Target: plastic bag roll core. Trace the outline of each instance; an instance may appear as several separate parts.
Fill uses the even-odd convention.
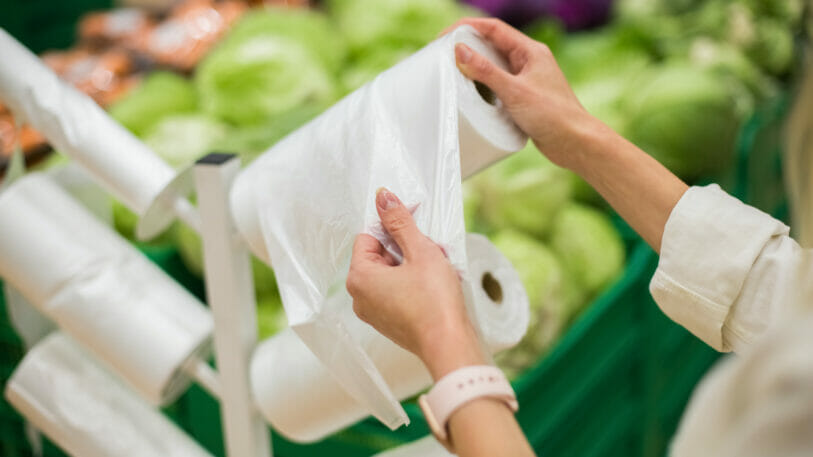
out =
[[[467,262],[462,205],[461,179],[522,148],[528,142],[496,99],[493,104],[480,95],[474,83],[463,76],[455,65],[454,44],[462,42],[506,68],[503,58],[470,27],[464,26],[452,31],[386,71],[266,151],[236,178],[230,197],[231,212],[239,231],[257,257],[273,264],[288,319],[295,332],[354,399],[385,424],[393,429],[408,422],[408,417],[354,329],[358,319],[345,311],[351,307],[351,300],[343,290],[354,237],[365,230],[392,248],[385,231],[372,232],[380,221],[373,201],[376,189],[383,186],[395,193],[410,208],[421,231],[446,249],[450,262],[466,276]],[[478,281],[466,281],[463,294]]]
[[[50,179],[40,173],[32,173],[22,178],[0,194],[0,213],[14,216],[0,218],[0,275],[40,311],[101,359],[153,404],[162,405],[171,401],[185,389],[190,381],[183,371],[185,364],[208,354],[213,323],[209,312],[199,301],[110,228],[104,225]]]

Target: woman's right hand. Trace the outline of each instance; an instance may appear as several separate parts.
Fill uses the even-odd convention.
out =
[[[581,150],[581,139],[595,130],[610,130],[588,113],[578,100],[556,62],[550,49],[543,43],[534,40],[498,19],[488,18],[467,18],[459,21],[447,30],[466,24],[473,27],[507,59],[510,72],[504,70],[464,44],[458,43],[455,48],[457,63],[460,70],[468,78],[481,82],[490,88],[502,102],[520,129],[529,135],[540,151],[559,166],[572,169],[577,167]]]

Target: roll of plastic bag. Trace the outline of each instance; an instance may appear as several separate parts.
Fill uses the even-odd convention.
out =
[[[159,195],[169,200],[172,188],[168,187],[175,177],[175,171],[139,140],[107,114],[90,98],[62,80],[38,58],[4,30],[0,30],[0,98],[22,122],[26,122],[43,134],[55,149],[71,157],[85,168],[110,192],[136,213],[142,216],[155,206]],[[162,220],[154,223],[163,227],[152,227],[152,231],[159,231],[172,220],[169,211],[163,211]]]
[[[110,228],[103,224],[45,175],[34,173],[21,178],[0,195],[0,275],[40,311],[95,354],[153,404],[167,404],[185,389],[190,381],[183,371],[185,364],[208,355],[213,324],[210,313],[199,301]]]
[[[508,118],[498,101],[490,104],[456,68],[453,45],[461,41],[505,67],[503,59],[470,27],[461,27],[445,35],[356,91],[267,151],[238,176],[232,189],[231,204],[236,224],[257,257],[273,264],[289,322],[308,347],[325,364],[344,388],[376,417],[391,428],[407,423],[407,416],[361,346],[348,329],[348,321],[336,318],[352,303],[342,293],[354,238],[361,231],[373,232],[378,220],[374,197],[377,188],[385,185],[413,209],[416,223],[425,234],[445,248],[452,264],[466,275],[465,230],[462,212],[461,177],[522,148],[527,139]]]
[[[455,455],[447,451],[432,435],[428,436],[375,455],[374,457],[452,457]]]
[[[346,392],[332,374],[297,336],[292,329],[287,329],[259,345],[252,358],[251,375],[252,390],[258,408],[266,420],[280,433],[295,441],[310,442],[324,437],[356,422],[369,414],[365,407]],[[468,234],[466,243],[469,259],[469,272],[480,281],[474,282],[474,312],[488,348],[495,353],[519,342],[527,329],[529,317],[528,299],[519,277],[507,259],[486,239],[479,235]],[[413,396],[431,385],[431,376],[416,356],[397,345],[360,320],[338,315],[337,319],[348,323],[348,332],[354,336],[379,371],[397,399],[402,400]],[[342,312],[352,315],[352,309],[348,308]]]
[[[85,457],[204,457],[210,455],[176,426],[99,365],[75,342],[61,332],[55,332],[35,346],[25,357],[13,373],[5,387],[5,397],[12,406],[70,455]]]

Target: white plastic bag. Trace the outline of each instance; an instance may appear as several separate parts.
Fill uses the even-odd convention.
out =
[[[345,320],[357,317],[345,312],[352,304],[343,291],[355,235],[366,230],[388,244],[383,232],[372,230],[379,222],[375,204],[375,191],[383,185],[396,194],[411,209],[420,230],[445,249],[452,264],[465,275],[467,264],[461,188],[461,165],[469,174],[523,147],[526,140],[499,105],[483,100],[472,83],[455,66],[454,44],[461,41],[504,66],[502,59],[471,27],[461,27],[426,47],[356,91],[267,151],[237,178],[230,197],[235,222],[257,256],[273,263],[289,322],[306,345],[325,364],[340,384],[374,415],[392,429],[409,422],[404,411]]]

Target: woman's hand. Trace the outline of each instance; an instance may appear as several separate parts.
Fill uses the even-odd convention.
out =
[[[447,259],[442,249],[419,231],[410,213],[395,195],[385,189],[379,189],[376,198],[377,209],[384,227],[396,242],[405,256],[400,266],[375,238],[364,233],[356,238],[346,287],[354,299],[354,310],[359,317],[383,334],[422,359],[435,381],[461,367],[487,364],[486,359],[467,314],[458,274]],[[501,402],[483,396],[464,404],[449,417],[448,428],[458,456],[465,457],[505,456],[524,457],[534,455],[511,411]]]
[[[396,343],[418,356],[426,365],[435,380],[462,366],[483,364],[486,360],[480,349],[479,343],[466,311],[459,277],[440,247],[419,231],[409,211],[394,194],[383,188],[377,192],[376,205],[383,225],[405,255],[400,266],[375,238],[364,233],[356,238],[346,286],[354,301],[354,310],[359,317]]]
[[[510,72],[502,69],[464,44],[458,43],[455,48],[458,67],[465,76],[486,85],[496,94],[519,127],[529,135],[539,149],[553,162],[563,167],[573,169],[577,167],[582,147],[580,139],[597,129],[601,130],[608,129],[587,112],[575,95],[546,44],[534,40],[498,19],[488,18],[468,18],[458,22],[449,29],[466,24],[472,26],[508,60]]]
[[[664,228],[672,209],[688,187],[684,183],[655,160],[588,113],[577,99],[547,46],[530,38],[499,20],[483,18],[462,19],[451,28],[468,23],[478,31],[509,61],[510,73],[503,70],[465,45],[458,43],[455,50],[458,67],[463,74],[472,79],[486,84],[499,98],[518,126],[530,136],[540,151],[556,164],[576,172],[601,194],[605,199],[650,245],[655,251],[659,251]]]

